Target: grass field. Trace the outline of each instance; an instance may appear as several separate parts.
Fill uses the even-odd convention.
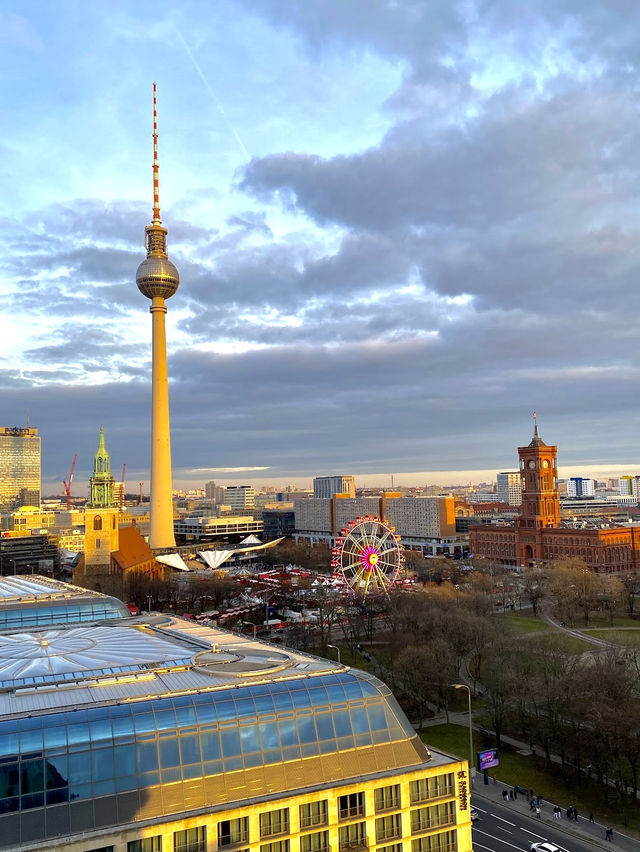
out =
[[[622,808],[604,804],[602,790],[592,781],[583,779],[580,787],[573,777],[566,779],[560,766],[553,764],[548,769],[543,758],[519,754],[508,746],[500,748],[500,764],[491,774],[495,773],[497,783],[503,786],[521,785],[528,789],[532,789],[548,803],[556,803],[565,809],[569,805],[576,807],[580,815],[585,819],[591,811],[598,822],[608,822],[619,827],[625,825],[636,830],[640,830],[640,808],[627,804],[625,814]],[[469,740],[467,727],[457,725],[441,725],[425,728],[419,734],[426,744],[452,755],[468,759]],[[478,731],[474,731],[474,752],[492,746],[494,742],[483,739]],[[482,784],[482,776],[478,773],[475,784],[477,790]]]
[[[492,618],[506,625],[507,629],[511,630],[515,633],[531,633],[536,632],[551,631],[553,628],[541,619],[528,614],[523,614],[516,611],[510,612],[505,612],[495,613]]]
[[[588,631],[590,635],[626,647],[640,647],[640,627],[633,630],[607,630],[601,629]]]

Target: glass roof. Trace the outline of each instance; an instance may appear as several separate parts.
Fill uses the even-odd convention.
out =
[[[84,680],[90,677],[106,676],[118,672],[130,672],[150,669],[183,667],[190,664],[198,648],[137,628],[116,625],[102,626],[93,625],[58,629],[43,630],[36,633],[16,633],[0,635],[0,688],[74,680]]]

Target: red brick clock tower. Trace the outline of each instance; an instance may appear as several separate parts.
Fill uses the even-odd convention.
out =
[[[518,558],[519,564],[528,565],[543,558],[542,529],[558,527],[560,520],[560,512],[557,485],[557,446],[546,445],[540,437],[535,422],[533,439],[528,446],[518,448],[522,489],[522,512],[516,521]]]

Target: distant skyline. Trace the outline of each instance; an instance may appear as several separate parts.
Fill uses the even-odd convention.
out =
[[[151,84],[158,83],[161,211],[182,284],[167,313],[174,485],[179,488],[209,480],[309,482],[314,475],[339,471],[380,484],[392,469],[401,482],[475,480],[515,467],[517,445],[529,442],[532,409],[537,409],[543,440],[557,445],[563,475],[640,471],[640,350],[636,318],[640,304],[640,5],[602,0],[535,0],[523,5],[500,0],[220,0],[214,4],[201,0],[113,0],[107,5],[4,0],[0,9],[3,135],[0,145],[0,384],[2,425],[23,425],[27,414],[42,436],[44,494],[61,482],[78,452],[74,493],[87,480],[102,423],[116,478],[125,461],[128,483],[148,482],[150,429],[150,330],[148,304],[134,285],[146,225],[151,219]]]

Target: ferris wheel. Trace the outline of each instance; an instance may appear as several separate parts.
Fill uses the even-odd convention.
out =
[[[344,581],[356,594],[365,595],[377,592],[387,594],[401,570],[404,560],[404,556],[399,536],[386,520],[369,515],[349,522],[337,538],[332,554],[332,568],[341,574]]]

